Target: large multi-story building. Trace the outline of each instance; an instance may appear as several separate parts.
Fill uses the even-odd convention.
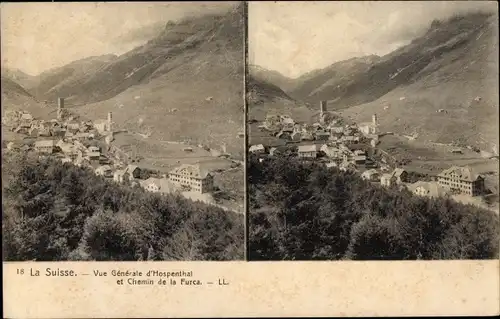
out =
[[[35,147],[36,151],[42,154],[51,154],[54,152],[55,148],[55,141],[53,140],[42,140],[40,141],[36,141],[35,143]]]
[[[187,187],[193,191],[200,193],[204,193],[212,191],[214,187],[214,183],[213,176],[209,171],[205,169],[199,164],[195,165],[184,164],[169,172],[169,180],[173,183],[179,186]]]
[[[475,174],[470,167],[462,167],[454,166],[450,168],[445,170],[438,175],[438,181],[439,185],[451,191],[466,194],[472,196],[476,196],[481,195],[484,191],[484,177],[478,174]]]

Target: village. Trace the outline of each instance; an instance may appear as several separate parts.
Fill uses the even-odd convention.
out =
[[[213,168],[203,163],[194,163],[188,164],[177,161],[178,165],[167,172],[162,172],[140,166],[141,156],[133,156],[112,144],[116,136],[120,131],[115,129],[113,124],[112,113],[108,113],[107,119],[79,121],[77,116],[73,116],[65,107],[63,98],[58,98],[57,117],[48,121],[37,119],[27,112],[21,111],[14,111],[6,112],[2,119],[2,126],[10,127],[12,132],[24,137],[20,140],[7,142],[4,146],[8,151],[35,152],[41,157],[49,156],[55,158],[62,164],[68,164],[90,169],[97,175],[117,183],[128,183],[131,187],[138,186],[149,192],[164,194],[177,193],[193,200],[198,200],[228,210],[233,210],[217,203],[213,195],[219,188],[215,185]],[[184,152],[192,152],[192,148],[184,147]]]
[[[492,194],[485,186],[485,176],[476,173],[474,169],[468,165],[462,166],[453,165],[433,175],[423,174],[407,171],[404,167],[408,160],[399,160],[382,149],[378,147],[382,137],[393,133],[380,131],[377,115],[373,113],[371,122],[347,124],[344,119],[327,110],[327,101],[320,101],[319,120],[312,124],[295,122],[289,115],[267,115],[265,121],[258,126],[259,130],[277,138],[271,145],[257,144],[249,146],[249,153],[259,157],[259,161],[265,161],[267,157],[285,156],[293,156],[305,161],[314,161],[322,163],[328,168],[335,167],[344,172],[348,171],[360,174],[361,178],[372,183],[387,187],[395,187],[405,188],[417,196],[433,197],[452,196],[463,199],[468,203],[474,203],[474,199],[481,199],[483,195]],[[462,154],[460,149],[451,149],[450,153]]]

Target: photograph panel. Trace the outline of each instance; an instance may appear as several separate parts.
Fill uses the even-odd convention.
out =
[[[465,2],[444,1],[384,2],[353,1],[319,2],[250,2],[248,8],[247,146],[248,252],[248,260],[394,260],[497,259],[499,250],[498,141],[498,7],[496,3],[483,1]]]
[[[244,105],[245,35],[244,2],[183,2],[97,3],[2,3],[2,195],[4,261],[37,261],[240,260],[244,258],[244,153]]]

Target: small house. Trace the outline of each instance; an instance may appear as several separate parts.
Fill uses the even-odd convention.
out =
[[[92,152],[88,151],[86,154],[86,158],[91,161],[95,161],[99,160],[100,156],[101,156],[100,152]]]
[[[51,135],[55,137],[65,137],[66,133],[66,129],[63,129],[59,127],[53,127],[51,130]]]
[[[444,196],[448,194],[448,191],[436,182],[427,182],[419,181],[409,186],[409,190],[414,194],[418,196],[427,197],[439,197]]]
[[[129,179],[132,180],[140,177],[141,171],[141,170],[138,166],[134,165],[128,165],[125,169],[125,173],[128,174],[129,174]]]
[[[298,156],[301,158],[316,158],[318,155],[319,148],[318,145],[314,144],[310,145],[300,145],[298,148]]]
[[[330,162],[328,163],[327,163],[324,165],[328,168],[338,167],[338,164],[335,162]]]
[[[383,174],[381,177],[380,181],[382,186],[389,187],[390,187],[396,184],[396,177],[392,174]]]
[[[141,181],[139,183],[142,188],[149,192],[165,194],[172,193],[176,191],[176,188],[174,184],[166,178],[148,178],[147,180]]]
[[[95,171],[96,175],[101,176],[107,177],[109,178],[113,177],[113,173],[112,168],[108,165],[102,165],[104,166],[99,166]]]
[[[306,141],[313,141],[314,139],[314,137],[312,133],[308,131],[303,131],[302,133],[301,140]]]
[[[396,183],[399,184],[406,182],[408,179],[408,174],[405,170],[400,168],[396,168],[393,172],[392,174],[396,179]]]
[[[373,169],[371,169],[364,172],[363,172],[361,176],[363,180],[374,181],[378,181],[380,178],[380,174],[377,170]]]
[[[316,140],[328,140],[330,137],[330,133],[325,131],[319,131],[315,133]]]
[[[116,170],[113,174],[113,181],[120,183],[122,183],[125,179],[125,170]]]
[[[367,158],[366,155],[355,155],[353,158],[354,163],[357,164],[365,164]]]
[[[67,131],[69,131],[74,134],[76,134],[80,129],[80,124],[76,122],[69,122],[71,123],[67,123],[66,126]]]
[[[293,132],[289,131],[281,130],[276,136],[277,138],[282,139],[290,140]]]
[[[357,170],[357,167],[353,163],[344,161],[340,165],[340,170],[346,172],[350,171],[353,172]]]
[[[72,160],[70,158],[66,157],[62,157],[61,159],[60,157],[60,162],[63,164],[68,163],[72,163]]]
[[[6,147],[7,147],[8,150],[16,150],[20,149],[20,146],[17,144],[11,141],[12,142],[7,143]]]
[[[302,133],[298,131],[294,131],[296,132],[292,133],[291,138],[292,141],[296,141],[296,142],[300,141],[302,137]]]
[[[259,145],[254,145],[250,146],[249,151],[250,153],[257,154],[264,154],[265,152],[265,148],[263,144],[257,144]]]
[[[88,152],[100,152],[100,148],[97,146],[90,146],[87,148]]]
[[[342,155],[342,153],[339,148],[336,147],[332,145],[325,144],[321,146],[320,151],[322,151],[327,157],[332,158],[340,158]]]

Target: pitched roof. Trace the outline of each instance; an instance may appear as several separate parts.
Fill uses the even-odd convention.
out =
[[[40,140],[35,142],[35,147],[54,147],[55,145],[55,141],[53,140]]]
[[[176,189],[172,182],[165,178],[153,178],[151,177],[146,180],[142,181],[139,182],[142,187],[145,188],[149,185],[153,184],[157,186],[158,187],[160,192],[165,193],[170,193],[176,190]]]
[[[139,166],[129,164],[124,170],[124,173],[128,173],[130,174],[134,172],[138,167]]]
[[[388,174],[386,173],[382,175],[381,178],[382,179],[392,179],[394,176],[392,174]]]
[[[113,175],[116,176],[124,175],[125,174],[125,170],[116,170]]]
[[[328,135],[329,137],[330,133],[328,132],[323,131],[320,131],[316,132],[316,135]]]
[[[21,119],[26,120],[32,120],[33,118],[34,117],[30,114],[28,113],[24,113],[21,115]]]
[[[184,164],[170,171],[171,174],[182,175],[186,174],[194,178],[200,179],[204,179],[205,178],[209,175],[211,174],[209,170],[207,168],[200,164],[193,165],[189,164]]]
[[[379,173],[377,170],[373,169],[370,169],[362,173],[362,176],[372,176],[376,174],[380,174]]]
[[[482,178],[482,176],[478,174],[474,173],[474,172],[470,167],[466,166],[464,167],[452,166],[452,167],[443,171],[437,176],[441,177],[450,178],[456,176],[461,180],[472,182],[477,180],[478,178]]]
[[[298,146],[298,152],[317,152],[318,150],[318,146],[317,144],[314,144],[310,145],[302,145]]]
[[[107,171],[112,170],[111,166],[109,165],[102,165],[104,166],[100,166],[95,170],[98,171],[96,170],[103,171]]]
[[[405,172],[405,170],[400,168],[396,168],[392,173],[392,175],[398,178],[399,177]]]
[[[88,152],[87,155],[89,157],[99,157],[101,155],[100,152]]]
[[[263,145],[264,144],[257,144],[259,145],[254,145],[250,146],[249,151],[263,150],[265,149]]]
[[[417,181],[417,182],[410,185],[409,184],[409,188],[412,192],[416,192],[417,188],[422,188],[426,191],[426,195],[429,196],[434,197],[446,195],[447,191],[437,183],[435,182],[431,182]]]

